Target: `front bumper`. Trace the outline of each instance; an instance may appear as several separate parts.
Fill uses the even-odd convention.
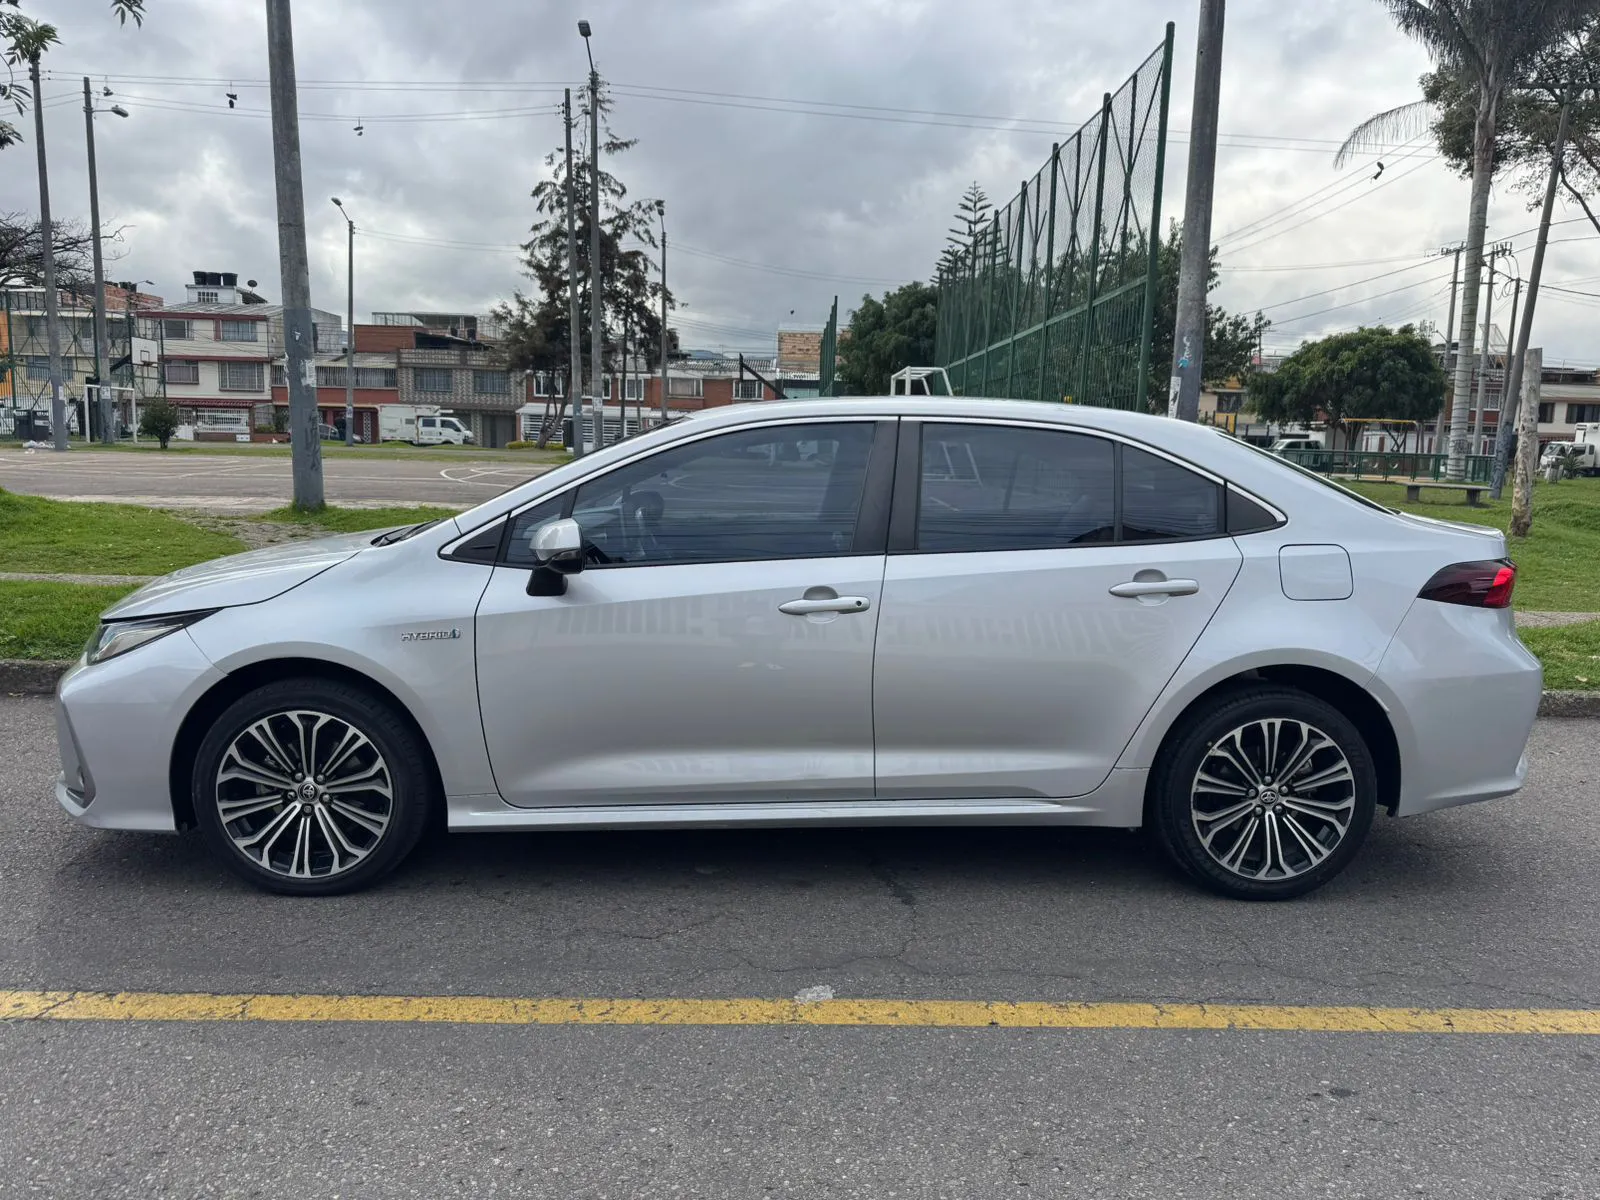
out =
[[[1395,814],[1405,816],[1506,796],[1521,788],[1529,771],[1525,751],[1542,695],[1542,667],[1516,636],[1512,613],[1418,600],[1413,604],[1381,662],[1373,687],[1388,707],[1400,745],[1403,779]]]
[[[201,652],[186,630],[182,630],[92,667],[82,660],[63,677],[57,689],[57,735],[63,769],[56,786],[57,798],[67,812],[82,823],[99,828],[170,832],[177,829],[170,786],[173,747],[181,724],[197,699],[224,677]]]

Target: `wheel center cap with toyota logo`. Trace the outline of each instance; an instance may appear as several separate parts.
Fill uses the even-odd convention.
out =
[[[312,800],[316,798],[319,790],[313,781],[307,780],[299,785],[298,791],[301,797],[306,800]]]

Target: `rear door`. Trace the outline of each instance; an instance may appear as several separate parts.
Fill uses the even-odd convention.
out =
[[[929,423],[904,422],[873,680],[878,796],[885,798],[1075,797],[1101,785],[1136,728],[1201,634],[1238,572],[1243,557],[1225,529],[1221,483],[1149,450],[1062,428],[992,422]]]

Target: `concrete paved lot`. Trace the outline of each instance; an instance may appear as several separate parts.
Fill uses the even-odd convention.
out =
[[[1600,1037],[1281,1032],[763,1027],[503,1027],[442,1024],[60,1022],[0,1022],[0,1197],[18,1196],[1087,1197],[1592,1198],[1600,1174]],[[1377,826],[1364,854],[1341,881],[1302,903],[1252,907],[1209,898],[1178,884],[1135,837],[1106,831],[946,830],[571,834],[447,839],[378,891],[329,901],[293,901],[252,892],[212,865],[195,839],[95,833],[69,824],[48,793],[56,769],[48,701],[0,698],[0,990],[45,988],[596,997],[786,997],[823,985],[842,997],[1186,1001],[1597,1009],[1600,999],[1600,726],[1546,721],[1535,730],[1531,787],[1511,801]]]
[[[61,499],[112,501],[171,507],[199,507],[246,512],[265,511],[291,502],[291,460],[284,455],[170,455],[96,452],[0,451],[0,489]],[[550,469],[546,466],[491,457],[453,460],[347,456],[323,459],[326,498],[330,503],[371,506],[421,504],[471,506]]]

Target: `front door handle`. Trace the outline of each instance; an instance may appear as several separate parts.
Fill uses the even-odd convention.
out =
[[[802,616],[833,613],[857,613],[867,611],[870,607],[870,601],[867,597],[855,596],[837,596],[826,598],[806,598],[793,600],[779,604],[779,611],[788,615]]]
[[[1112,586],[1109,590],[1111,595],[1122,598],[1135,598],[1155,596],[1179,596],[1196,594],[1199,590],[1199,584],[1196,580],[1180,579],[1165,579],[1161,580],[1136,580]]]

